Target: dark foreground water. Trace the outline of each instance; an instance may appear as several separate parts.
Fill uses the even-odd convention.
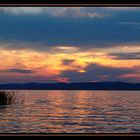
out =
[[[46,91],[38,91],[20,90],[16,92],[17,102],[12,104],[13,105],[0,106],[0,133],[140,133],[140,91]]]

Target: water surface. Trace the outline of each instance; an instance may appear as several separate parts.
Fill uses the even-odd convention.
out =
[[[0,133],[140,133],[140,91],[81,91],[74,90],[76,91],[69,90],[65,91],[65,90],[61,91],[53,90],[48,91],[46,90],[17,90],[16,92],[17,102],[10,105],[0,106]]]

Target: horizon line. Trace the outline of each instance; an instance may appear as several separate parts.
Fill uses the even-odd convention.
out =
[[[0,85],[5,84],[56,84],[60,83],[67,84],[71,84],[84,83],[122,83],[135,84],[140,84],[140,82],[132,82],[118,81],[92,81],[90,82],[27,82],[19,83],[21,82],[7,83],[0,83]]]

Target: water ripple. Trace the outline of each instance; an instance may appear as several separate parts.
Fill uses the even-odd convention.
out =
[[[3,106],[1,106],[0,115],[0,133],[140,133],[140,91],[32,91],[25,90],[21,91],[16,91],[16,96],[19,101],[14,104]]]

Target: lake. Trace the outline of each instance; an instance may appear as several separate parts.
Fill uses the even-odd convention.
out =
[[[84,91],[76,90],[16,90],[15,94],[17,101],[10,105],[0,106],[0,133],[140,133],[140,91],[94,91],[88,90],[90,91],[82,90]]]

